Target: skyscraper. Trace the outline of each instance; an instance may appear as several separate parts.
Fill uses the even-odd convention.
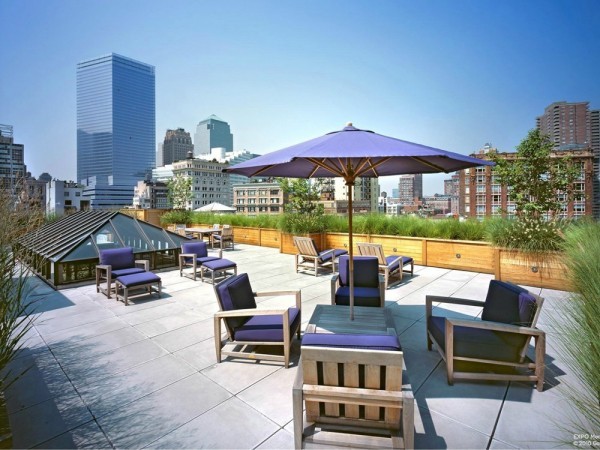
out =
[[[224,148],[228,152],[233,151],[233,136],[230,130],[229,124],[215,115],[211,115],[206,119],[199,122],[197,126],[194,138],[194,156],[210,154],[212,148]]]
[[[399,176],[398,193],[399,203],[408,205],[413,204],[421,199],[423,195],[423,185],[422,174],[408,174]]]
[[[150,172],[155,161],[155,67],[114,53],[82,62],[77,65],[77,179],[87,187],[83,194],[90,198],[92,208],[112,208],[131,204],[134,186]]]
[[[536,118],[536,124],[538,129],[549,137],[553,143],[555,150],[582,150],[591,149],[593,154],[593,216],[600,219],[600,110],[589,110],[589,102],[576,102],[570,103],[562,101],[553,103],[544,109],[544,114]]]
[[[13,135],[13,126],[0,124],[0,189],[6,190],[10,191],[11,195],[16,195],[17,186],[22,183],[27,171],[24,161],[24,145],[15,143]]]
[[[188,152],[193,151],[194,148],[191,137],[189,132],[186,132],[182,127],[175,130],[167,130],[162,147],[162,165],[172,164],[174,162],[186,159],[188,155]]]

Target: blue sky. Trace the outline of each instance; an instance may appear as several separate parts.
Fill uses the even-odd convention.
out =
[[[157,141],[162,141],[167,128],[182,127],[194,134],[196,124],[213,113],[230,123],[236,148],[263,154],[343,127],[346,122],[390,136],[466,154],[474,152],[489,142],[503,151],[513,151],[547,105],[555,101],[589,101],[591,109],[600,109],[600,2],[595,0],[537,1],[513,0],[500,1],[306,0],[173,1],[91,0],[0,0],[0,16],[3,20],[2,65],[0,72],[0,123],[14,125],[16,142],[25,144],[26,162],[34,177],[45,171],[60,179],[76,179],[76,66],[79,61],[115,52],[156,66]],[[424,193],[442,192],[444,175],[424,176]],[[397,178],[381,179],[382,188],[390,192]]]

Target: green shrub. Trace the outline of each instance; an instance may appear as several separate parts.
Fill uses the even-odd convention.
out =
[[[488,224],[486,235],[489,241],[495,246],[535,253],[539,252],[560,250],[563,240],[561,236],[568,223],[565,221],[546,221],[533,218],[524,217],[519,220],[500,219],[491,220]]]
[[[162,215],[160,220],[162,225],[177,224],[190,224],[192,220],[193,212],[188,210],[180,209],[175,210],[171,210],[167,212]]]
[[[586,418],[588,423],[574,421],[570,425],[573,433],[590,433],[595,430],[600,430],[600,357],[600,264],[600,223],[581,222],[571,226],[566,230],[563,248],[566,258],[568,273],[574,292],[552,318],[553,326],[557,332],[556,336],[559,343],[559,353],[578,380],[577,386],[566,381],[561,384],[572,404]]]

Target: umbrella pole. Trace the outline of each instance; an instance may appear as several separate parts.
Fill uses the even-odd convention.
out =
[[[350,304],[350,321],[354,320],[354,275],[353,252],[353,227],[352,222],[353,212],[353,208],[352,204],[354,181],[347,181],[346,184],[348,191],[347,190],[348,206],[349,240],[349,276],[350,298],[349,302]]]

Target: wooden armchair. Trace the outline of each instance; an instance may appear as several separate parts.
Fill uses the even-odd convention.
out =
[[[385,307],[385,289],[383,276],[379,272],[377,259],[373,257],[354,256],[354,306],[362,306]],[[339,274],[334,274],[331,280],[331,305],[349,305],[350,300],[349,273],[349,256],[345,255],[339,258]]]
[[[233,229],[228,225],[224,225],[220,232],[221,233],[213,233],[212,238],[213,248],[217,242],[222,250],[225,246],[230,246],[233,251],[234,249],[234,236]]]
[[[133,248],[129,247],[122,248],[100,250],[99,255],[99,263],[96,267],[96,290],[103,293],[110,299],[113,288],[113,283],[117,277],[150,271],[150,262],[147,260],[136,260],[133,252]],[[101,284],[106,281],[106,290]]]
[[[337,448],[345,446],[364,448],[374,448],[389,447],[389,437],[393,448],[414,448],[414,402],[412,390],[409,383],[403,384],[403,355],[396,335],[359,335],[319,334],[306,332],[302,339],[301,359],[293,389],[294,440],[296,449],[302,448],[303,442],[310,442],[320,447],[330,445]],[[304,419],[303,405],[306,412],[306,423]]]
[[[411,257],[396,255],[385,256],[384,253],[382,244],[361,243],[357,243],[357,247],[360,255],[365,256],[374,256],[378,258],[380,271],[384,274],[385,280],[385,290],[388,286],[390,277],[394,276],[398,276],[400,282],[403,277],[404,267],[410,265],[410,274],[413,275],[414,271],[414,261]]]
[[[214,334],[217,362],[221,362],[222,355],[243,358],[282,361],[287,369],[290,361],[291,343],[295,332],[300,339],[301,311],[301,292],[295,291],[253,292],[247,274],[243,273],[226,279],[214,287],[215,292],[221,311],[214,315]],[[258,309],[254,298],[264,296],[281,296],[291,295],[295,297],[295,307],[275,309]],[[276,346],[283,346],[283,356],[245,351],[261,345]],[[234,350],[226,351],[221,340],[221,324],[224,320],[228,336],[228,342],[224,345],[243,346],[239,351]]]
[[[544,383],[545,333],[535,327],[544,299],[514,284],[491,279],[485,302],[474,300],[426,295],[427,346],[430,351],[433,343],[446,363],[448,383],[452,385],[455,379],[534,381],[538,391],[542,391]],[[432,312],[434,303],[442,303],[478,306],[483,308],[481,320],[465,320],[434,316]],[[535,360],[531,359],[525,355],[532,337],[535,344]],[[517,371],[506,373],[494,370],[501,366],[506,369],[525,369],[534,373],[521,373]]]
[[[316,277],[318,274],[318,269],[321,267],[330,267],[333,274],[335,271],[335,263],[337,258],[348,253],[346,250],[338,249],[330,249],[319,252],[318,251],[312,238],[294,236],[293,238],[294,244],[298,250],[298,252],[295,256],[295,270],[297,274],[299,268],[313,269]]]

